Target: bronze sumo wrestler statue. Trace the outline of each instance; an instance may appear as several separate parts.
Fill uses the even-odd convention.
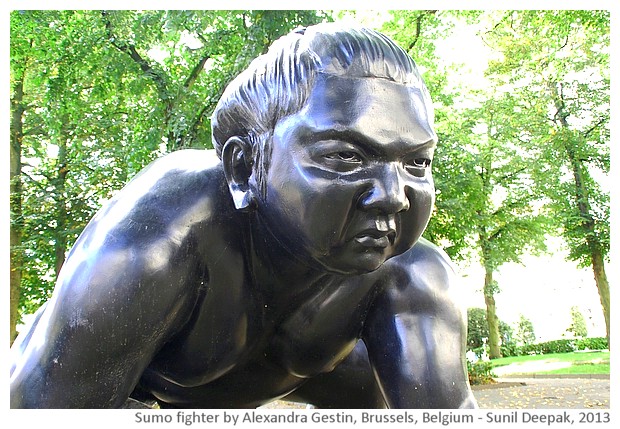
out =
[[[431,214],[434,198],[431,163],[437,140],[430,97],[412,59],[392,41],[376,31],[324,24],[291,33],[279,40],[228,86],[212,118],[214,150],[180,150],[153,162],[102,208],[79,237],[62,268],[53,296],[12,346],[11,406],[15,408],[121,408],[130,397],[140,401],[156,400],[162,408],[246,408],[260,406],[280,397],[328,408],[475,408],[464,361],[465,325],[462,312],[453,297],[456,276],[445,253],[421,237]]]

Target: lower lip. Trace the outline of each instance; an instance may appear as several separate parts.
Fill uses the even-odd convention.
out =
[[[355,237],[355,241],[361,245],[365,247],[374,248],[387,248],[390,244],[389,240],[387,236],[379,237],[375,237],[367,235],[363,235]]]

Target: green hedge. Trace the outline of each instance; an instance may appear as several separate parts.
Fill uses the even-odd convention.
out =
[[[537,354],[568,353],[580,350],[601,350],[608,349],[608,340],[604,337],[594,337],[592,338],[568,339],[563,339],[533,344],[526,345],[518,347],[513,344],[503,345],[501,347],[502,356],[505,357]],[[484,350],[482,346],[471,350],[479,356],[482,356]]]
[[[577,345],[577,350],[609,350],[609,344],[607,338],[603,337],[594,337],[592,338],[586,338],[575,340]]]
[[[608,348],[608,343],[606,338],[598,337],[597,338],[567,339],[555,340],[541,343],[526,345],[519,348],[518,355],[537,354],[568,353],[580,350],[599,350]]]
[[[520,349],[521,348],[514,344],[509,344],[507,345],[503,345],[500,347],[501,349],[502,356],[505,357],[515,356],[519,355]]]

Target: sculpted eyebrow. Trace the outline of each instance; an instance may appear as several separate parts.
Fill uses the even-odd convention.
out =
[[[321,130],[310,128],[306,130],[308,137],[308,142],[313,143],[326,140],[337,140],[352,144],[372,153],[381,154],[386,153],[386,146],[365,134],[353,129],[344,128],[342,129],[334,128]],[[401,143],[407,146],[408,151],[412,152],[429,149],[433,149],[436,145],[436,141],[432,139],[422,143],[412,142],[404,139],[394,143]]]
[[[308,129],[309,138],[309,142],[312,143],[328,140],[336,140],[346,142],[371,152],[382,152],[380,144],[366,135],[355,130],[349,129],[341,129],[333,128],[324,130]]]

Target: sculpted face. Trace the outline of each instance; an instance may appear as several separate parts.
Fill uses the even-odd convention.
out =
[[[258,199],[258,215],[280,244],[300,259],[333,273],[365,273],[377,269],[389,258],[407,250],[417,241],[427,224],[432,210],[434,190],[430,166],[436,142],[429,116],[429,101],[420,90],[377,78],[354,78],[320,75],[306,105],[302,110],[279,121],[274,129],[271,160],[266,180],[266,196]]]

